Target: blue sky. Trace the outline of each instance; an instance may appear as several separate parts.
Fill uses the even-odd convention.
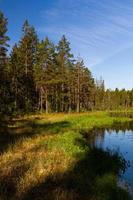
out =
[[[1,9],[9,20],[8,28],[9,28],[8,34],[11,38],[10,43],[12,45],[20,39],[21,35],[21,28],[25,19],[29,20],[30,24],[34,25],[40,38],[43,39],[46,35],[55,43],[59,40],[62,35],[65,34],[71,44],[72,51],[76,57],[80,56],[84,59],[85,63],[91,70],[95,78],[103,77],[107,88],[125,88],[129,89],[133,88],[133,17],[133,0],[0,0],[0,11]]]

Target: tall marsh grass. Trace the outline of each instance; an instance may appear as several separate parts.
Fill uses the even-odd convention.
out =
[[[119,118],[115,117],[111,117],[105,112],[94,112],[96,113],[66,114],[34,115],[21,117],[13,120],[8,124],[1,127],[0,132],[0,200],[32,199],[41,200],[79,200],[77,199],[86,200],[86,199],[93,200],[113,200],[113,198],[122,200],[130,199],[127,193],[117,186],[117,174],[122,168],[122,162],[123,162],[119,156],[110,154],[101,150],[94,150],[89,147],[83,134],[81,133],[85,132],[89,134],[89,132],[93,127],[110,126],[112,125],[114,121],[119,122],[131,121],[131,119],[123,117]]]

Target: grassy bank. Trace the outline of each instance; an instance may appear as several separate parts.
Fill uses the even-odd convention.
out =
[[[116,177],[120,170],[124,170],[125,164],[119,155],[108,152],[104,152],[101,150],[90,148],[83,133],[91,134],[90,130],[94,127],[99,127],[110,126],[115,122],[128,122],[133,119],[126,117],[111,117],[105,112],[92,112],[94,113],[74,114],[61,114],[39,115],[34,115],[26,116],[15,119],[6,126],[1,127],[0,134],[0,199],[3,200],[11,199],[16,200],[14,199],[58,200],[67,200],[88,199],[94,200],[129,199],[128,194],[117,186]]]

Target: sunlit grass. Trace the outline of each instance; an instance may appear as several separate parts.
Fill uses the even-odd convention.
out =
[[[11,138],[3,148],[0,157],[0,200],[11,199],[20,199],[31,189],[45,181],[48,177],[56,175],[54,174],[59,174],[62,176],[67,171],[71,170],[76,163],[78,161],[84,157],[88,151],[88,147],[87,149],[79,145],[76,141],[80,140],[84,141],[83,135],[81,134],[81,130],[89,131],[95,126],[99,127],[102,126],[111,125],[115,121],[132,121],[128,118],[119,118],[109,117],[106,112],[92,112],[94,113],[68,114],[62,114],[36,115],[26,116],[15,119],[6,127],[5,131],[7,131]],[[69,198],[73,199],[77,198],[71,190],[69,194],[64,189],[61,193],[60,188],[57,187],[55,194],[59,193],[55,199],[65,199],[65,200]],[[101,185],[99,179],[96,183]],[[3,130],[1,134],[4,134]],[[39,190],[38,193],[39,196]]]

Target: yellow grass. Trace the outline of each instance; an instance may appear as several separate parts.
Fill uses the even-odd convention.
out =
[[[108,114],[101,112],[92,113],[68,114],[50,114],[46,115],[44,114],[25,116],[14,119],[12,123],[6,129],[11,136],[20,136],[14,143],[9,143],[8,147],[4,149],[0,156],[0,200],[11,199],[11,200],[20,199],[32,188],[44,182],[48,177],[52,176],[56,178],[56,174],[60,174],[62,176],[67,171],[73,167],[77,160],[76,154],[79,153],[83,154],[85,150],[80,149],[79,147],[75,145],[75,141],[76,137],[81,137],[78,131],[78,129],[75,134],[75,131],[79,126],[80,121],[84,123],[84,119],[83,121],[82,118],[86,118],[86,127],[88,123],[88,131],[92,126],[97,125],[98,120],[101,120],[99,124],[104,124],[112,123],[114,119],[112,118],[109,122],[109,117],[105,116]],[[67,200],[72,199],[76,199],[76,193],[72,192],[73,191],[68,192],[57,187],[53,192],[56,197],[55,199],[63,199]],[[65,128],[63,130],[64,122],[69,124],[65,124]],[[35,131],[35,134],[31,133]],[[42,198],[37,198],[40,200]]]

